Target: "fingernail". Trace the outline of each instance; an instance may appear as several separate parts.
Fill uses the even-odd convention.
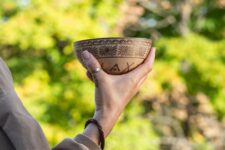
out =
[[[83,59],[88,59],[89,57],[90,56],[88,51],[86,50],[84,51],[83,51],[81,55]]]

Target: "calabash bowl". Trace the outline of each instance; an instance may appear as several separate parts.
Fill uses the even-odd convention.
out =
[[[150,51],[152,46],[152,40],[144,38],[117,37],[119,38],[102,38],[90,39],[78,41],[74,43],[74,49],[78,59],[83,65],[84,67],[84,63],[81,54],[84,50],[88,51],[93,54],[100,64],[103,70],[109,74],[116,75],[124,74],[134,69],[144,62]]]

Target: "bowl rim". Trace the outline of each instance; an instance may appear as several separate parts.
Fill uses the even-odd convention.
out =
[[[152,42],[152,39],[148,38],[140,37],[102,37],[100,38],[94,38],[79,40],[74,42],[74,44],[87,41],[102,40],[116,39],[120,40],[118,39],[124,39],[139,40],[146,40]]]

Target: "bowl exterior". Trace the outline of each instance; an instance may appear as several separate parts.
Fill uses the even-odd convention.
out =
[[[81,55],[82,51],[87,50],[94,55],[101,65],[104,71],[108,73],[109,74],[118,75],[126,73],[134,69],[142,63],[145,59],[150,51],[152,45],[152,41],[148,39],[140,38],[103,38],[99,39],[92,39],[75,42],[74,46],[75,50],[75,52],[80,62],[84,65],[82,58],[81,60]]]

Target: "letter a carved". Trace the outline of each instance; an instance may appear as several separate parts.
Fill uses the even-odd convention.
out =
[[[120,68],[119,68],[118,64],[116,64],[108,71],[112,71],[116,72],[116,71],[120,72]]]

